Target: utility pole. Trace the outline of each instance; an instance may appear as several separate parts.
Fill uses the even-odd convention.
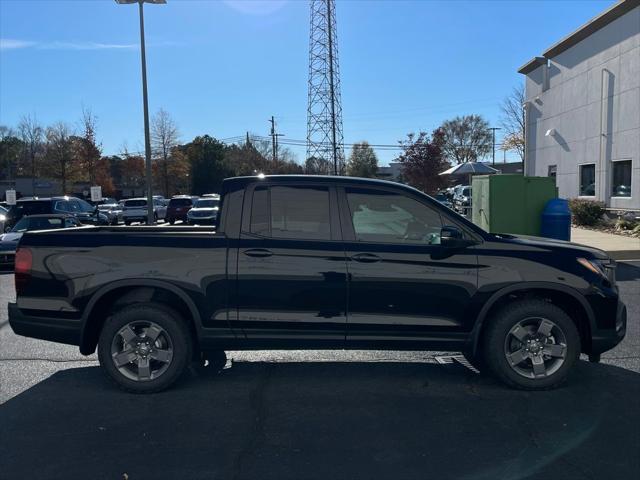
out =
[[[270,122],[271,124],[271,131],[270,135],[272,138],[272,157],[275,164],[277,156],[276,145],[276,144],[275,121],[274,116],[271,116]]]
[[[272,138],[272,152],[274,165],[277,165],[278,161],[278,136],[285,136],[282,134],[276,133],[276,123],[273,115],[269,121],[271,124],[271,131],[270,135]]]
[[[502,128],[496,127],[491,127],[488,129],[492,130],[492,146],[493,150],[492,159],[492,165],[495,165],[495,144],[496,146],[495,137],[495,132],[496,130],[500,130]]]

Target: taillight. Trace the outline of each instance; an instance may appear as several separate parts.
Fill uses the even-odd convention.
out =
[[[32,265],[32,254],[31,250],[27,248],[19,247],[16,252],[15,257],[15,262],[14,273],[16,294],[19,295],[26,285],[31,277]]]

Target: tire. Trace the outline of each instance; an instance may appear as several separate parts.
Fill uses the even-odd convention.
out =
[[[169,218],[169,223],[170,225],[174,225],[175,221],[175,219],[171,218],[170,220]]]
[[[131,221],[125,220],[124,222],[126,226],[130,226],[131,225]]]
[[[579,356],[581,349],[579,332],[570,317],[561,308],[542,300],[524,300],[506,305],[489,323],[482,344],[484,360],[492,373],[509,386],[525,390],[542,390],[555,388],[565,381],[571,369]]]
[[[123,308],[107,319],[100,334],[98,344],[98,355],[101,366],[106,375],[119,387],[127,392],[144,394],[162,391],[174,384],[184,373],[192,358],[192,338],[185,320],[174,310],[161,304],[151,303],[142,303]]]

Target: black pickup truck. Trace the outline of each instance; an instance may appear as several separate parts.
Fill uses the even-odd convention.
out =
[[[120,387],[133,392],[154,392],[166,388],[179,378],[191,362],[219,361],[227,350],[268,349],[376,349],[461,351],[479,371],[489,371],[511,386],[527,389],[549,389],[564,380],[582,351],[593,361],[620,342],[626,332],[626,308],[619,299],[614,262],[602,251],[566,242],[487,233],[428,196],[412,188],[390,182],[342,177],[288,176],[230,178],[223,183],[220,214],[214,230],[194,227],[89,227],[24,234],[18,249],[15,268],[17,302],[8,305],[10,325],[17,334],[76,345],[85,356],[97,350],[102,367]]]

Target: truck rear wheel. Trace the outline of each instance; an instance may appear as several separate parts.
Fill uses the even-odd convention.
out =
[[[127,306],[107,319],[100,334],[98,345],[98,353],[100,364],[107,376],[121,388],[132,393],[153,393],[161,391],[169,387],[183,375],[192,357],[192,343],[187,325],[177,312],[163,305],[151,303]]]
[[[543,300],[525,300],[507,305],[490,322],[482,345],[485,360],[490,370],[501,380],[512,387],[527,390],[541,390],[555,388],[564,381],[579,356],[581,350],[579,333],[571,318],[560,308]]]

